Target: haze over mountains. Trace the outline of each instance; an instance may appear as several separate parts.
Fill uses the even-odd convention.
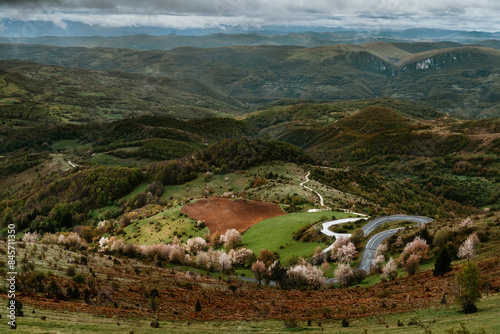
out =
[[[356,30],[336,29],[324,31],[326,29],[307,30],[294,28],[270,30],[264,30],[246,31],[242,29],[232,28],[227,31],[212,29],[183,31],[178,36],[173,29],[141,29],[132,34],[130,29],[124,29],[114,34],[106,33],[104,28],[93,27],[89,30],[85,30],[85,35],[76,32],[72,35],[67,35],[72,29],[67,30],[63,35],[50,29],[48,34],[30,36],[30,34],[16,35],[11,35],[7,32],[0,33],[0,43],[15,43],[63,46],[130,48],[140,50],[168,50],[178,47],[189,46],[207,48],[211,47],[265,45],[289,45],[309,47],[325,46],[335,44],[358,44],[376,41],[391,42],[451,42],[500,48],[500,32],[462,31],[435,29],[379,30]]]

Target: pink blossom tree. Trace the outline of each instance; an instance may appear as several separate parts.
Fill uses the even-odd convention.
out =
[[[333,245],[331,251],[331,258],[339,262],[347,263],[351,262],[353,258],[357,255],[355,244],[351,242],[349,237],[340,236],[336,240]]]
[[[261,285],[262,280],[267,270],[267,269],[263,261],[257,260],[252,266],[252,270],[256,279],[257,279],[259,283],[259,288]]]

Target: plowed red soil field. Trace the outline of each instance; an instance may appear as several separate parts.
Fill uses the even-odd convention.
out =
[[[204,220],[211,233],[217,233],[224,234],[227,229],[236,229],[241,233],[253,225],[265,219],[286,214],[279,205],[256,201],[249,201],[241,199],[233,200],[225,198],[210,198],[206,199],[201,199],[196,202],[184,206],[180,211],[193,219]]]

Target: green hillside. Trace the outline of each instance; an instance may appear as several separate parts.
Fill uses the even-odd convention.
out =
[[[53,66],[48,66],[23,61],[3,60],[0,64],[0,104],[2,108],[1,119],[12,121],[35,121],[77,123],[86,123],[96,121],[106,121],[147,114],[166,115],[186,119],[213,116],[230,116],[241,113],[242,107],[241,103],[220,93],[193,79],[173,79],[112,71],[95,71],[71,69]]]
[[[194,100],[178,92],[174,94],[183,102],[183,108],[172,102],[163,104],[150,97],[160,108],[175,104],[169,111],[173,115],[203,116],[203,111],[224,109],[226,113],[242,108],[237,102],[211,90],[219,91],[231,97],[243,100],[249,103],[262,103],[284,98],[330,100],[367,99],[381,97],[404,98],[422,102],[429,106],[472,118],[498,117],[498,79],[500,64],[500,53],[494,49],[482,47],[462,46],[451,43],[397,43],[371,42],[363,44],[344,44],[306,48],[295,46],[238,46],[211,48],[182,47],[164,51],[140,51],[128,49],[60,47],[33,45],[16,45],[0,44],[0,50],[6,59],[24,59],[41,63],[75,68],[111,71],[122,71],[177,79],[182,81],[169,81],[169,89],[177,88],[185,94],[194,94],[205,98]],[[144,91],[152,86],[136,83]],[[89,89],[90,97],[97,93]],[[190,78],[197,81],[183,81]]]

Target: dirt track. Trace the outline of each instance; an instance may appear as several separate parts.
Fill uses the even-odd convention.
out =
[[[180,211],[193,219],[204,220],[211,233],[217,232],[221,234],[225,233],[227,229],[236,229],[241,233],[253,225],[265,219],[278,216],[285,215],[279,205],[255,201],[247,201],[242,199],[232,200],[225,198],[211,198],[207,199],[201,199],[194,203],[186,205]]]

